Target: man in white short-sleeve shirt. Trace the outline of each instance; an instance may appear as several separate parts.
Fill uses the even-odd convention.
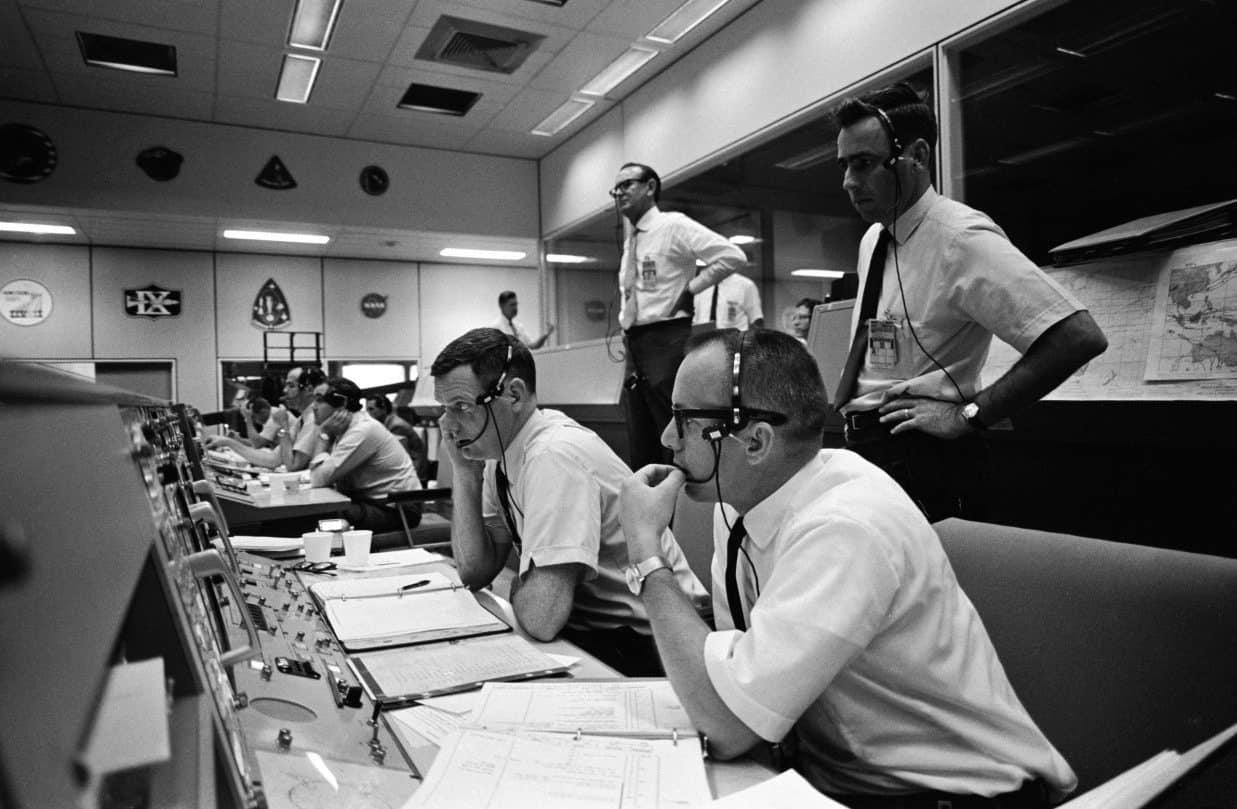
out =
[[[713,322],[716,329],[735,328],[741,330],[763,327],[763,313],[759,290],[755,282],[740,272],[724,277],[718,284],[695,295],[695,311],[693,317],[693,326]]]
[[[963,796],[1001,808],[1045,806],[1077,786],[1074,773],[1020,705],[973,604],[960,589],[937,535],[895,480],[850,450],[821,449],[825,395],[814,360],[796,339],[777,331],[711,332],[690,343],[674,387],[675,416],[662,435],[676,466],[649,465],[623,484],[621,520],[666,674],[717,757],[730,758],[769,744],[817,788],[847,805],[865,806],[883,796],[901,796],[928,807]],[[658,562],[656,540],[671,517],[680,488],[696,501],[721,501],[714,518],[713,597],[716,631],[700,620]]]
[[[519,624],[535,639],[550,640],[561,634],[623,673],[637,677],[662,674],[646,611],[626,583],[627,547],[618,520],[618,490],[631,471],[596,434],[557,411],[541,409],[537,406],[535,364],[526,346],[493,329],[476,329],[454,340],[437,357],[431,369],[436,400],[445,408],[440,424],[453,471],[452,551],[463,583],[472,588],[488,586],[503,567],[513,546],[520,557],[510,599]],[[655,543],[672,568],[674,581],[694,603],[703,604],[706,595],[669,531],[663,531]]]

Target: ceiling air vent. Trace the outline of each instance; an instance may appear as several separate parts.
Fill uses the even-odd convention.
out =
[[[458,116],[464,116],[482,95],[478,93],[424,84],[412,83],[399,102],[398,108]]]
[[[472,69],[510,74],[519,68],[544,37],[536,34],[444,15],[434,25],[425,41],[416,54],[415,58]]]

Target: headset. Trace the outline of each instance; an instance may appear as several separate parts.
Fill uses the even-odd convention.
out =
[[[895,188],[894,211],[894,221],[890,224],[891,246],[895,264],[895,271],[906,324],[913,339],[918,347],[933,364],[944,373],[957,392],[960,399],[965,402],[967,398],[962,392],[960,387],[952,375],[921,342],[915,330],[909,313],[898,261],[898,243],[894,229],[901,202],[901,189],[900,178],[895,170],[896,162],[905,158],[902,154],[904,147],[888,114],[880,107],[873,104],[870,108],[890,138],[891,154],[880,164],[894,173]]]
[[[510,369],[513,353],[513,345],[508,338],[505,362],[500,375],[490,387],[476,397],[475,403],[485,408],[486,419],[482,427],[475,436],[469,439],[457,440],[455,445],[459,448],[463,448],[471,445],[481,438],[488,429],[492,418],[491,402],[500,397],[503,392]],[[499,434],[500,444],[502,439]]]
[[[744,428],[750,419],[748,413],[741,405],[741,389],[742,359],[745,346],[749,339],[750,331],[745,331],[741,334],[739,344],[733,357],[732,372],[732,396],[730,421],[717,424],[704,429],[701,434],[704,439],[716,444],[727,436]]]

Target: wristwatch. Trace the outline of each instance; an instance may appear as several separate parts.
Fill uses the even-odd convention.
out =
[[[981,430],[986,429],[986,425],[979,419],[980,408],[976,401],[972,401],[964,404],[961,410],[961,414],[966,422],[972,429]]]
[[[642,593],[644,579],[653,572],[659,569],[669,568],[668,564],[661,556],[652,556],[636,564],[629,565],[625,570],[625,574],[628,587],[633,594],[638,596]]]

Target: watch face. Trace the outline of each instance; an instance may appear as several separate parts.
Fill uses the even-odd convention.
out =
[[[629,565],[625,570],[626,581],[630,591],[635,595],[640,595],[642,588],[642,580],[634,565]]]

